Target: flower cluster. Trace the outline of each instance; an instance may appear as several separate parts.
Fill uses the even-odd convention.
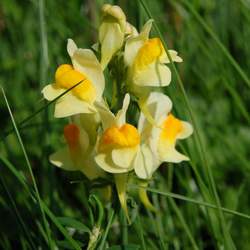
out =
[[[57,118],[70,117],[70,123],[64,127],[65,147],[51,155],[50,162],[56,166],[68,170],[80,170],[90,181],[100,177],[108,178],[113,176],[121,206],[127,214],[126,195],[126,186],[129,176],[137,176],[137,178],[146,182],[151,179],[153,174],[163,162],[177,163],[190,159],[175,149],[177,140],[187,138],[192,134],[193,130],[190,124],[175,117],[172,112],[172,102],[169,97],[160,92],[162,87],[169,85],[171,81],[171,72],[167,64],[171,63],[168,54],[173,62],[183,62],[175,50],[169,50],[167,54],[160,39],[148,37],[154,20],[148,20],[139,33],[136,28],[126,21],[126,16],[120,7],[105,4],[102,9],[102,16],[99,31],[99,42],[90,49],[78,48],[72,39],[68,39],[67,50],[71,60],[71,64],[62,64],[56,70],[54,83],[45,86],[42,92],[44,98],[50,101],[62,95],[56,102],[54,116]],[[146,206],[150,204],[144,192],[141,196],[142,201]]]

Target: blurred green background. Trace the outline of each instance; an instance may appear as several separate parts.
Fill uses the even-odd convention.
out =
[[[222,206],[243,213],[250,214],[250,162],[250,81],[248,77],[250,73],[250,2],[246,0],[188,0],[178,1],[159,0],[151,1],[145,1],[165,39],[168,47],[177,50],[184,61],[177,69],[181,77],[197,122],[205,154],[207,164],[211,169]],[[4,89],[17,124],[47,103],[42,99],[41,88],[53,80],[55,70],[59,64],[70,62],[66,49],[67,38],[73,38],[79,47],[88,48],[97,41],[101,6],[105,3],[117,4],[123,8],[129,22],[140,28],[148,18],[139,1],[118,0],[114,1],[74,0],[70,1],[26,0],[0,0],[0,84]],[[138,203],[137,218],[139,222],[125,228],[121,226],[118,219],[110,229],[106,244],[111,249],[122,249],[113,245],[123,245],[127,249],[157,249],[250,249],[250,219],[225,214],[225,229],[231,236],[225,236],[216,210],[207,214],[204,208],[186,201],[174,200],[163,195],[149,194],[162,213],[155,215],[149,213]],[[0,93],[0,132],[1,137],[0,148],[0,249],[35,249],[48,249],[46,238],[39,208],[25,188],[18,180],[17,176],[26,180],[27,186],[32,189],[32,180],[26,164],[24,156],[15,133],[9,134],[12,124],[2,93]],[[79,173],[68,173],[55,168],[49,164],[47,156],[62,145],[62,129],[67,119],[53,119],[53,107],[50,106],[19,127],[20,132],[43,200],[56,217],[70,217],[90,226],[88,207],[89,185],[87,181],[71,184],[71,181],[83,179]],[[169,191],[215,204],[214,198],[204,199],[213,196],[205,167],[193,140],[189,140],[183,147],[191,157],[191,162],[162,168],[151,184],[155,189]],[[174,72],[172,84],[166,90],[175,103],[175,111],[181,118],[191,121],[185,101]],[[52,239],[61,250],[73,247],[52,220],[48,217]],[[80,231],[73,236],[84,250],[88,241],[88,235]],[[108,209],[105,209],[106,216],[102,226],[105,230],[108,220]],[[9,168],[16,170],[16,176]],[[157,34],[153,29],[152,36]],[[201,182],[208,188],[202,187]]]

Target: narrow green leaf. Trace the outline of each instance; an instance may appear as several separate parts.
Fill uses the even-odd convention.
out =
[[[219,209],[216,205],[206,202],[196,200],[179,194],[168,192],[164,192],[154,189],[150,188],[146,188],[149,192],[156,193],[161,195],[170,197],[181,200],[193,203],[198,205],[203,206],[214,209]],[[233,210],[227,208],[221,207],[219,208],[220,209],[224,212],[244,218],[249,219],[250,219],[250,215]],[[143,186],[134,185],[130,184],[129,186],[137,188],[139,188]],[[143,188],[145,188],[144,186]]]
[[[91,231],[87,226],[75,219],[68,217],[57,217],[57,219],[61,224],[62,225],[64,226],[73,228],[82,232],[85,232],[90,233]]]
[[[37,185],[29,159],[24,145],[20,134],[13,115],[6,96],[3,88],[2,87],[2,92],[9,114],[11,118],[14,129],[16,134],[26,162],[27,167],[31,176],[32,182],[34,187],[36,198],[38,202],[42,217],[45,229],[46,229],[47,238],[49,246],[52,247],[52,243],[51,234],[49,227],[49,225],[44,212],[43,208],[41,204],[41,199],[39,191]]]

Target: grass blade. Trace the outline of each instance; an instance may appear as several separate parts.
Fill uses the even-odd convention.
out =
[[[171,197],[175,199],[177,199],[189,202],[202,206],[214,209],[218,209],[218,208],[216,205],[212,204],[207,202],[201,201],[196,200],[182,195],[170,192],[166,192],[160,191],[156,189],[148,188],[143,187],[144,188],[148,191],[150,192],[159,194],[164,196]],[[250,219],[250,215],[233,210],[227,208],[221,207],[219,209],[221,209],[223,212],[241,217],[246,219]],[[129,186],[137,188],[141,188],[142,186],[134,185],[130,184]]]
[[[250,87],[250,80],[248,76],[246,74],[241,68],[240,66],[232,56],[227,49],[222,43],[219,39],[215,33],[208,25],[200,15],[194,8],[190,2],[185,0],[186,1],[182,0],[180,1],[187,7],[197,20],[200,24],[213,39],[232,65],[239,74],[244,81],[247,86]]]
[[[80,250],[81,248],[77,243],[68,233],[66,229],[62,226],[60,222],[57,218],[42,200],[41,199],[41,204],[44,211],[47,215],[52,221],[59,230],[69,242],[72,246],[75,249]],[[0,155],[0,159],[4,164],[17,179],[23,186],[25,189],[30,195],[33,201],[36,202],[36,199],[29,187],[24,178],[9,161],[1,156]]]
[[[51,239],[49,226],[42,206],[40,194],[38,189],[34,175],[32,169],[27,153],[20,134],[18,129],[13,115],[6,96],[3,87],[2,89],[2,93],[8,110],[11,118],[14,129],[16,134],[24,156],[32,181],[34,188],[37,200],[40,208],[43,221],[45,229],[46,229],[48,243],[50,247],[51,249],[52,247],[52,241]]]

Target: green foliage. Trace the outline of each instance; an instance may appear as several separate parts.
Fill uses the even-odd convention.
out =
[[[250,248],[249,212],[250,128],[250,91],[249,87],[250,57],[250,6],[248,1],[213,0],[149,1],[106,1],[121,6],[126,14],[129,22],[136,24],[139,29],[147,19],[149,13],[156,21],[152,36],[161,34],[168,48],[176,49],[184,60],[177,70],[172,67],[173,81],[165,90],[175,104],[174,111],[178,116],[195,124],[195,135],[179,148],[190,156],[191,162],[176,165],[164,164],[152,181],[148,193],[159,213],[153,214],[145,210],[137,199],[129,201],[133,224],[128,226],[115,203],[102,207],[98,197],[97,188],[90,185],[80,173],[68,173],[55,168],[48,162],[48,156],[62,144],[61,134],[66,119],[53,119],[52,108],[42,100],[41,90],[44,85],[53,81],[53,75],[58,64],[70,62],[66,52],[66,40],[70,37],[82,48],[90,47],[97,38],[100,8],[104,2],[100,0],[92,1],[28,1],[2,0],[0,6],[0,85],[4,88],[7,99],[7,103],[1,92],[0,105],[0,167],[1,171],[0,180],[0,248],[7,249],[48,249],[56,246],[60,249],[87,249],[90,237],[93,233],[96,225],[100,226],[97,237],[96,248],[103,249],[220,249],[239,249],[246,250]],[[136,194],[139,187],[130,185],[129,194]],[[13,130],[14,120],[18,126]],[[7,108],[6,103],[10,105],[11,113]],[[112,201],[117,198],[114,193]]]

